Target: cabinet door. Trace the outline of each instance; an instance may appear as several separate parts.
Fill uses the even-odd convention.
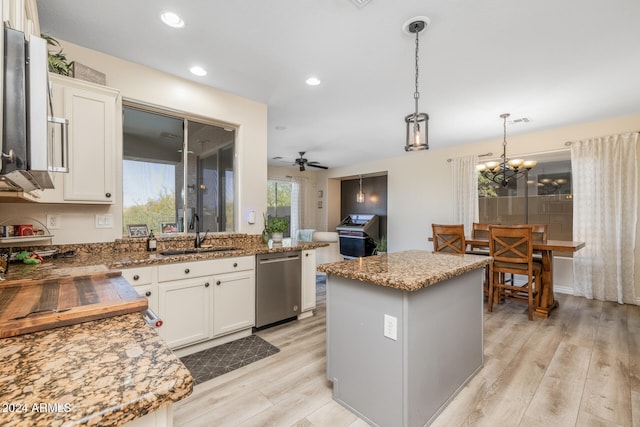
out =
[[[69,173],[64,176],[64,201],[71,201],[113,204],[115,197],[115,179],[114,172],[117,92],[109,90],[99,90],[92,86],[90,88],[70,87],[65,87],[64,94],[65,116],[69,121]]]
[[[249,327],[255,325],[255,274],[253,270],[244,271],[224,274],[215,275],[213,321],[213,335],[217,336]]]
[[[163,321],[163,325],[159,330],[160,336],[166,341],[170,348],[175,348],[208,339],[211,333],[211,319],[210,315],[212,302],[211,301],[212,296],[211,277],[206,277],[172,282],[161,283],[158,285],[159,301],[158,314]]]
[[[302,297],[301,306],[301,311],[307,311],[316,307],[316,250],[304,250],[302,253],[302,272],[301,287],[302,285],[301,293]]]
[[[148,306],[154,313],[158,314],[158,306],[157,302],[158,298],[158,292],[156,287],[150,283],[146,285],[134,286],[134,289],[139,295],[144,296],[148,299]]]

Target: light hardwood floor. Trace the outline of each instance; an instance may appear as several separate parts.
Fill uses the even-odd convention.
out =
[[[591,300],[558,294],[560,305],[549,319],[527,320],[526,306],[511,302],[494,306],[494,312],[484,314],[484,366],[481,370],[434,421],[433,426],[640,426],[640,307]],[[316,316],[261,331],[259,335],[280,349],[277,354],[196,386],[192,395],[175,405],[174,426],[300,426],[355,427],[368,425],[331,399],[331,384],[325,379],[325,317],[324,292],[319,292]]]

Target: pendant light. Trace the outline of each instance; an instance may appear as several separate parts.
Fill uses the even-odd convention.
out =
[[[362,190],[362,176],[360,176],[359,181],[359,192],[357,193],[356,200],[357,203],[364,203],[365,199],[365,196]]]
[[[416,151],[429,149],[428,140],[428,124],[429,116],[425,113],[419,113],[418,103],[420,96],[418,87],[419,79],[419,33],[425,30],[429,24],[429,19],[425,17],[417,17],[408,21],[403,27],[405,32],[415,34],[415,90],[414,95],[415,109],[414,113],[410,114],[405,117],[406,129],[406,140],[405,151]]]

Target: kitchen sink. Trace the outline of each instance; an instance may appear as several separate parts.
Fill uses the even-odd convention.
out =
[[[220,247],[218,248],[191,249],[181,250],[169,250],[160,252],[160,255],[166,256],[185,255],[202,253],[219,252],[224,252],[231,251],[239,249],[235,247]]]
[[[160,255],[166,256],[179,255],[193,254],[198,253],[198,251],[194,249],[192,250],[171,250],[160,252]]]
[[[199,252],[224,252],[237,250],[240,248],[232,247],[220,247],[216,248],[208,248],[196,250]]]

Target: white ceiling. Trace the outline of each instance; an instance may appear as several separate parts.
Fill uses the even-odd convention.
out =
[[[429,16],[432,25],[420,36],[420,111],[430,114],[430,149],[502,137],[502,112],[510,112],[512,119],[527,117],[531,122],[509,125],[508,134],[513,135],[626,115],[640,113],[639,0],[446,0],[374,0],[360,8],[350,0],[105,0],[38,0],[41,31],[58,38],[268,104],[268,158],[279,156],[293,160],[299,151],[307,151],[307,159],[334,167],[404,154],[404,116],[413,112],[415,40],[402,32],[402,24],[414,16]],[[184,29],[167,28],[158,17],[166,9],[180,14],[186,22]],[[196,63],[208,70],[207,77],[195,77],[187,70]],[[323,80],[321,86],[307,87],[304,80],[312,74]]]

